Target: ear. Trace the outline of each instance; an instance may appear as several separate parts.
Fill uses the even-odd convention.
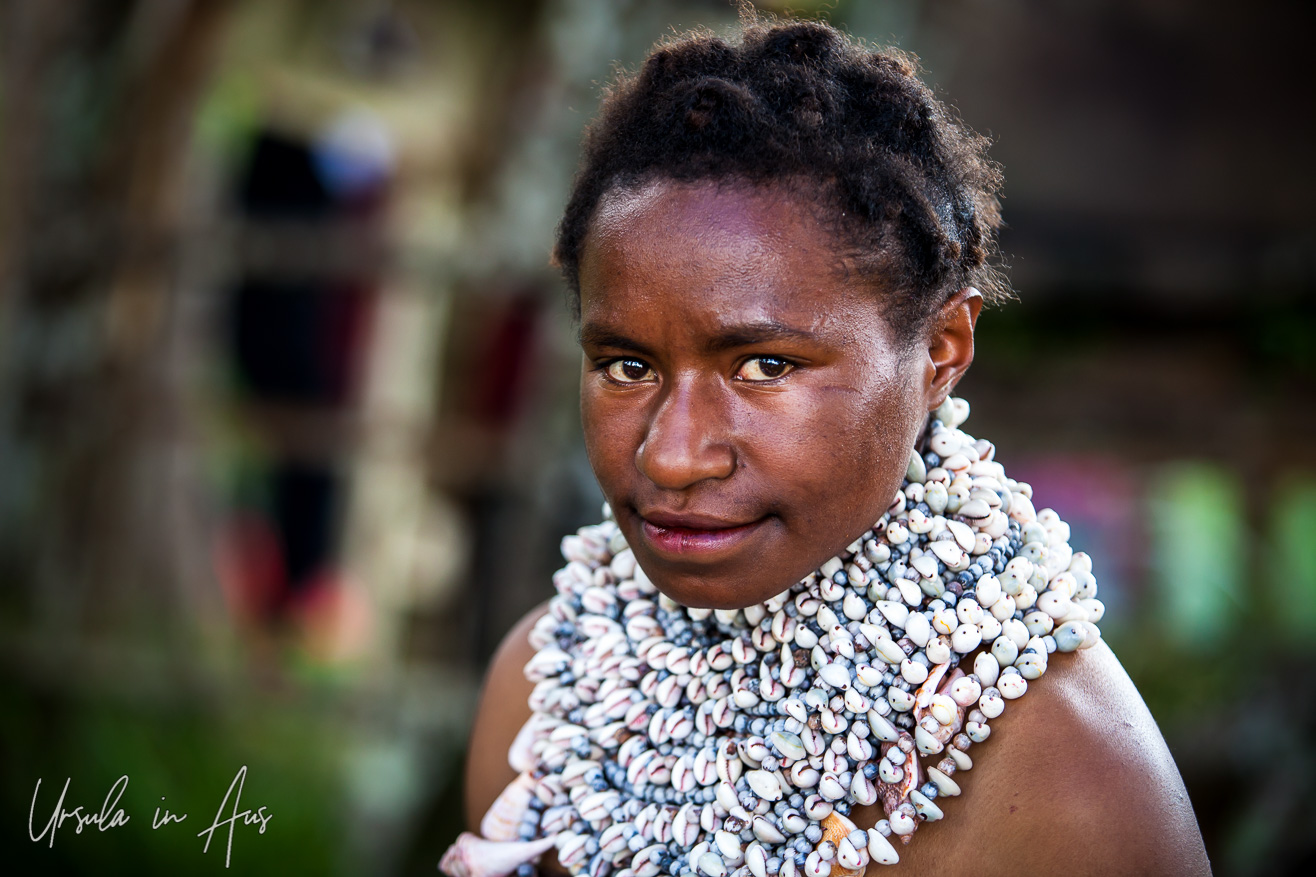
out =
[[[928,361],[926,370],[925,401],[927,410],[934,410],[945,400],[973,361],[974,353],[974,334],[977,318],[983,303],[982,295],[975,288],[967,287],[960,290],[945,303],[931,322],[928,338]]]

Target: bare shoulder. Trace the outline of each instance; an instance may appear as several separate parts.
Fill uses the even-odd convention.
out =
[[[533,686],[524,676],[524,667],[534,653],[528,637],[535,623],[547,609],[541,605],[521,619],[504,638],[494,655],[485,678],[469,742],[465,774],[465,805],[467,825],[473,829],[501,791],[516,775],[508,763],[508,751],[517,733],[530,717],[528,699]]]
[[[1142,698],[1113,652],[1102,642],[1095,647],[1055,661],[1057,672],[1041,678],[1035,686],[1038,703],[1018,710],[1017,736],[1021,739],[1008,744],[1016,753],[1034,751],[1028,740],[1036,740],[1050,751],[1036,755],[1050,780],[1044,808],[1068,829],[1069,838],[1056,836],[1052,853],[1080,854],[1093,870],[1193,875],[1210,873],[1200,832],[1181,777],[1161,733]]]
[[[964,798],[948,803],[946,822],[927,825],[915,837],[909,851],[914,854],[924,833],[942,836],[925,851],[944,846],[950,855],[980,856],[1016,873],[1209,875],[1210,871],[1200,832],[1177,767],[1150,712],[1113,652],[1103,643],[1090,650],[1052,657],[1051,669],[993,723],[991,738],[970,751],[976,764],[970,772],[958,774]]]

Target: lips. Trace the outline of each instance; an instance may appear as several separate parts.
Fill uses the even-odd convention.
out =
[[[692,559],[699,556],[710,560],[715,556],[734,549],[755,533],[767,521],[766,517],[744,522],[731,521],[713,516],[693,514],[671,514],[655,512],[641,515],[643,534],[658,553]]]

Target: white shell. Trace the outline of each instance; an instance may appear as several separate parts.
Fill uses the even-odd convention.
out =
[[[1043,675],[1047,666],[1047,654],[1044,650],[1040,652],[1030,650],[1020,655],[1014,666],[1018,669],[1021,676],[1027,680],[1035,680]]]
[[[901,674],[904,679],[912,685],[917,685],[923,683],[926,679],[928,675],[928,668],[925,666],[908,658],[901,662],[900,668]]]
[[[1002,634],[991,644],[991,653],[1000,665],[1011,665],[1018,658],[1020,647],[1008,636]]]
[[[866,845],[862,847],[862,854],[847,837],[842,839],[837,845],[836,863],[849,870],[854,870],[863,866],[867,858],[867,852]]]
[[[937,575],[938,571],[937,562],[936,558],[931,555],[925,554],[912,560],[909,564],[924,578],[931,578]]]
[[[482,838],[465,831],[445,853],[439,865],[440,869],[451,877],[501,877],[514,871],[519,865],[533,861],[555,845],[555,838],[548,837],[530,841],[495,841]]]
[[[953,681],[950,687],[950,696],[958,705],[966,707],[979,699],[982,690],[981,686],[977,680],[968,676],[963,676]]]
[[[906,578],[901,578],[896,582],[896,586],[903,601],[912,607],[920,605],[923,599],[923,593],[918,585]]]
[[[838,735],[846,730],[848,723],[841,712],[832,710],[829,708],[823,708],[819,713],[820,723],[823,731],[833,735]]]
[[[1012,618],[1002,622],[1002,634],[1009,637],[1021,651],[1024,647],[1025,648],[1030,637],[1028,630],[1025,624],[1019,619]]]
[[[776,778],[771,772],[764,770],[750,770],[745,774],[746,778],[754,792],[760,797],[769,801],[779,801],[782,797],[782,789]]]
[[[925,648],[925,654],[929,661],[935,665],[949,662],[952,650],[949,638],[943,635],[939,636],[930,640]]]
[[[875,828],[867,829],[868,841],[868,850],[872,861],[885,865],[891,865],[899,862],[899,857],[897,851],[887,839]]]
[[[917,826],[915,820],[903,810],[897,810],[888,816],[893,833],[902,836],[906,836],[912,834]]]
[[[1048,590],[1039,596],[1036,604],[1037,609],[1057,620],[1064,618],[1073,607],[1067,594],[1057,590]]]
[[[979,699],[978,703],[978,707],[988,719],[993,719],[999,716],[1004,710],[1005,705],[1000,693],[995,687],[986,690]]]
[[[953,649],[962,654],[969,654],[981,644],[981,634],[975,623],[962,623],[951,636],[951,644]]]
[[[926,821],[936,821],[942,819],[944,815],[943,811],[930,799],[917,790],[911,790],[909,794],[909,799],[914,805],[919,816],[923,817]]]
[[[910,613],[909,608],[902,603],[888,600],[877,601],[876,608],[889,624],[897,628],[905,629]]]
[[[1054,631],[1053,635],[1059,652],[1071,652],[1077,650],[1082,644],[1086,636],[1086,630],[1082,622],[1072,621],[1059,625]]]
[[[956,544],[964,551],[968,552],[974,549],[976,538],[972,528],[962,522],[953,520],[947,520],[946,523],[947,528],[951,533]]]
[[[862,805],[871,805],[877,801],[877,791],[872,781],[868,779],[862,771],[856,771],[850,787],[850,792],[855,801]]]
[[[819,794],[814,794],[806,797],[804,806],[806,815],[811,819],[815,821],[821,821],[833,812],[833,805]]]
[[[883,674],[875,668],[868,664],[860,663],[855,666],[855,677],[862,684],[870,688],[875,687],[881,684]]]
[[[714,845],[725,862],[734,865],[738,864],[743,861],[743,852],[739,837],[731,832],[724,830],[720,830],[714,833]]]
[[[957,572],[967,567],[969,562],[968,557],[964,549],[953,541],[937,541],[930,544],[930,551],[950,569]]]
[[[899,733],[893,724],[884,717],[870,710],[867,718],[871,733],[881,741],[892,743],[899,739]]]
[[[915,727],[914,734],[916,746],[921,753],[926,754],[937,754],[944,750],[944,744],[920,725]]]
[[[976,624],[982,620],[984,612],[980,604],[974,598],[966,597],[957,602],[955,609],[957,618],[961,623],[972,624]]]
[[[862,598],[858,594],[853,591],[848,591],[844,597],[843,606],[843,612],[846,617],[851,620],[859,620],[865,617],[868,611],[867,607]]]
[[[695,843],[700,830],[699,819],[699,806],[692,803],[687,803],[679,809],[672,822],[673,838],[683,847],[688,847]]]
[[[927,772],[929,779],[936,787],[940,795],[953,796],[957,796],[961,794],[961,790],[958,784],[948,775],[935,767],[928,767]]]
[[[899,712],[904,712],[913,708],[915,704],[915,699],[914,695],[892,685],[887,689],[887,698],[893,709]]]
[[[815,788],[821,777],[821,772],[805,761],[799,761],[791,766],[789,776],[792,783],[797,789],[805,790]]]
[[[873,759],[874,753],[872,744],[855,733],[853,727],[846,739],[846,752],[854,762],[865,762]]]
[[[739,800],[732,785],[724,781],[718,783],[715,789],[715,795],[717,802],[721,804],[728,812],[739,807]]]
[[[899,666],[907,658],[902,648],[892,640],[887,639],[878,642],[874,644],[874,649],[880,658],[887,663],[894,666]]]
[[[726,867],[721,858],[716,854],[710,851],[702,854],[698,859],[698,870],[708,877],[726,877],[728,872]]]
[[[978,499],[971,499],[961,505],[957,513],[962,517],[975,521],[981,522],[987,520],[992,513],[991,507],[985,501]]]
[[[932,628],[926,615],[919,611],[909,611],[904,626],[906,635],[916,646],[921,647],[925,646],[932,635]]]
[[[949,725],[957,719],[960,711],[957,702],[947,695],[936,694],[931,699],[928,711],[940,725]]]
[[[834,774],[828,773],[823,775],[818,787],[820,795],[827,801],[835,801],[845,797],[847,791]]]
[[[978,676],[982,685],[989,686],[993,685],[997,682],[1000,670],[1000,665],[993,655],[984,651],[977,655],[974,662],[974,674]]]
[[[767,865],[768,855],[764,847],[757,842],[751,842],[745,851],[745,863],[754,877],[768,877]]]
[[[844,691],[849,688],[853,680],[848,670],[839,664],[828,664],[818,669],[818,675],[821,680],[833,688]]]
[[[1027,681],[1020,674],[1007,674],[1000,677],[996,686],[1004,699],[1015,699],[1023,695],[1026,691],[1028,686]]]

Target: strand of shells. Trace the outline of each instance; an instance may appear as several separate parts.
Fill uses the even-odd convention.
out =
[[[765,603],[740,610],[687,609],[656,592],[611,519],[562,540],[567,565],[553,577],[557,595],[530,635],[537,652],[527,666],[533,714],[508,756],[520,774],[487,815],[481,831],[502,848],[470,846],[488,841],[465,834],[440,866],[456,877],[528,874],[549,840],[570,873],[592,877],[768,877],[858,877],[871,863],[892,864],[922,822],[942,819],[944,799],[961,793],[955,774],[972,768],[969,748],[988,739],[991,721],[1047,670],[1049,655],[1094,645],[1103,613],[1088,556],[1069,547],[1069,527],[1049,508],[1035,513],[1030,486],[1006,477],[992,444],[961,431],[968,403],[951,398],[936,411],[893,504],[873,529],[801,582]],[[880,803],[886,816],[866,831],[848,818],[853,806]]]

